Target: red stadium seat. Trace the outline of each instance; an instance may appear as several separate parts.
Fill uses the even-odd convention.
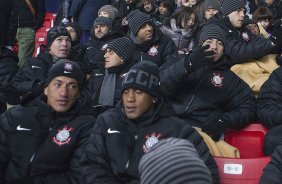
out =
[[[265,157],[263,153],[263,146],[264,138],[268,130],[268,129],[261,124],[253,123],[242,129],[238,130],[229,130],[225,132],[224,139],[225,141],[235,147],[240,151],[240,158],[230,158],[214,157],[218,166],[221,184],[258,184],[264,168],[270,160],[270,157]]]
[[[263,151],[263,146],[264,138],[268,130],[269,129],[261,124],[255,123],[253,123],[242,129],[238,130],[229,130],[225,132],[224,138],[225,142],[226,142],[239,149],[241,158],[247,158],[262,157],[264,156]]]

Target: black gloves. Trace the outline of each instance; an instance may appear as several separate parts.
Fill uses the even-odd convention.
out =
[[[31,177],[23,177],[21,178],[20,178],[11,182],[6,183],[8,184],[34,184],[35,183],[33,178]]]
[[[273,30],[272,35],[271,37],[270,35],[270,39],[276,46],[277,48],[278,46],[278,50],[281,51],[282,49],[282,27],[280,27],[278,28]]]
[[[204,45],[206,46],[202,46],[196,49],[192,50],[192,53],[187,56],[184,61],[184,67],[186,68],[187,72],[195,71],[197,69],[206,66],[208,63],[213,61],[213,57],[207,57],[210,56],[214,55],[214,51],[205,51],[211,46],[207,45]]]
[[[228,120],[221,115],[220,115],[208,122],[208,124],[202,127],[202,131],[206,133],[210,136],[216,141],[218,141],[223,133],[224,133],[225,129],[227,128]]]

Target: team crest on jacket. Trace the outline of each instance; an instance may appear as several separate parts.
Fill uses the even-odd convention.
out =
[[[156,49],[160,46],[157,46],[153,45],[148,52],[149,55],[154,56],[158,54],[158,49]]]
[[[245,32],[244,33],[243,31],[242,36],[245,41],[249,41],[249,39],[250,39],[248,34]]]
[[[103,49],[103,51],[107,49],[108,45],[109,44],[106,44],[102,46],[101,49],[102,51]]]
[[[73,128],[66,126],[65,125],[62,129],[58,129],[58,132],[55,137],[52,138],[53,142],[60,146],[64,145],[69,143],[71,139],[70,134],[70,133],[73,129]]]
[[[147,135],[145,136],[146,140],[145,144],[143,146],[143,150],[145,153],[149,151],[148,150],[158,142],[160,137],[162,136],[160,135],[162,134],[158,133],[153,132],[153,133],[150,134],[152,135]]]
[[[216,87],[222,87],[223,84],[222,84],[224,77],[221,77],[219,73],[213,73],[213,78],[212,76],[211,83]]]

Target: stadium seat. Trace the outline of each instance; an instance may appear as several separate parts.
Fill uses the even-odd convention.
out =
[[[264,138],[268,130],[268,128],[261,124],[257,123],[253,123],[242,129],[238,130],[227,130],[224,135],[224,141],[239,149],[241,158],[249,158],[262,157],[264,156],[263,151],[263,146]]]
[[[258,184],[264,168],[268,163],[270,161],[270,157],[265,157],[262,150],[263,146],[264,138],[268,130],[269,129],[258,123],[253,123],[242,129],[238,130],[227,130],[224,135],[224,140],[228,143],[237,148],[240,152],[240,158],[232,158],[214,157],[216,162],[218,166],[221,184]]]

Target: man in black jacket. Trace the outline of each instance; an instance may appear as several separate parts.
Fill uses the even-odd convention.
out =
[[[0,183],[13,184],[52,184],[56,183],[65,184],[84,184],[82,177],[78,174],[79,162],[82,152],[82,148],[85,144],[89,136],[89,131],[96,119],[86,111],[81,108],[77,101],[83,80],[83,74],[80,68],[76,63],[66,59],[61,59],[51,68],[46,81],[44,92],[44,96],[22,106],[15,106],[10,109],[1,116],[0,123]]]
[[[136,50],[134,56],[134,62],[136,63],[140,61],[145,60],[150,61],[160,66],[164,63],[171,60],[175,61],[174,55],[177,54],[177,49],[175,44],[173,40],[169,37],[163,34],[161,30],[156,26],[147,14],[140,12],[140,10],[134,10],[128,14],[126,18],[128,22],[129,31],[129,35],[135,44]]]
[[[248,61],[250,59],[258,59],[266,55],[271,53],[275,53],[282,49],[282,36],[281,34],[282,30],[282,26],[273,31],[271,38],[265,38],[251,34],[246,28],[243,24],[245,13],[245,5],[243,0],[223,0],[222,3],[222,8],[223,18],[218,18],[214,17],[209,20],[206,24],[216,24],[222,29],[226,39],[226,43],[224,47],[224,52],[227,57],[228,55],[229,63],[232,67],[232,65]]]
[[[68,57],[71,47],[71,39],[70,35],[67,30],[63,27],[57,26],[58,27],[53,27],[48,31],[47,38],[47,47],[45,51],[40,53],[37,57],[32,59],[19,69],[12,81],[11,84],[24,98],[22,99],[27,99],[26,97],[34,96],[38,96],[43,92],[43,88],[46,78],[48,71],[55,62],[59,59]]]
[[[115,108],[110,109],[99,116],[93,129],[87,147],[86,145],[85,154],[82,159],[82,167],[81,171],[85,175],[86,183],[104,184],[109,183],[118,183],[122,184],[129,183],[140,183],[140,176],[138,170],[138,165],[141,158],[149,149],[161,139],[171,137],[187,139],[193,143],[201,158],[210,170],[212,177],[213,183],[219,183],[219,179],[217,166],[207,146],[199,134],[189,124],[175,116],[173,109],[160,92],[159,79],[159,71],[158,66],[149,61],[144,60],[132,67],[123,81],[122,88],[123,93],[121,102],[115,106]]]
[[[199,38],[199,48],[194,49],[190,55],[176,63],[172,64],[166,64],[166,69],[161,70],[161,86],[164,92],[169,98],[173,105],[174,109],[179,116],[188,122],[193,126],[199,127],[216,141],[220,139],[226,128],[241,128],[245,125],[254,121],[255,115],[255,109],[254,96],[251,90],[245,82],[229,70],[229,66],[224,54],[226,42],[224,35],[220,28],[213,24],[208,25],[203,28]]]

